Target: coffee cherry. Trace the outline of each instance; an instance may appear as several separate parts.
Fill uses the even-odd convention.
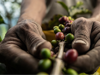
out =
[[[50,75],[44,72],[40,72],[36,75]]]
[[[56,47],[57,45],[58,47],[58,43],[57,40],[52,40],[51,42],[52,46]]]
[[[77,60],[78,54],[76,50],[75,49],[71,49],[69,50],[65,53],[64,58],[65,62],[69,63],[67,64],[72,64],[73,63]]]
[[[59,24],[59,29],[62,29],[60,30],[64,29],[64,25],[63,24]]]
[[[71,75],[78,75],[78,73],[73,69],[70,68],[66,70],[66,74]]]
[[[54,26],[53,29],[58,28],[59,30],[59,26]]]
[[[66,42],[71,43],[74,39],[74,35],[70,33],[68,33],[65,37]]]
[[[41,71],[46,71],[51,67],[52,63],[50,59],[43,59],[39,61],[39,66],[38,66]]]
[[[71,27],[71,23],[65,23],[65,27]]]
[[[59,32],[61,32],[61,30],[57,28],[55,28],[54,31],[55,34]]]
[[[78,75],[78,73],[73,69],[70,68],[66,69],[65,66],[62,70],[64,74],[65,75]]]
[[[71,32],[71,28],[69,27],[65,27],[62,31],[63,33],[67,33],[66,34]]]
[[[62,67],[62,71],[64,74],[68,74],[66,73],[67,71],[68,70],[64,67],[63,69]]]
[[[72,24],[74,22],[71,20],[68,22]]]
[[[55,36],[56,40],[63,40],[64,38],[64,34],[62,32],[58,32]]]
[[[67,16],[62,16],[64,17],[59,18],[59,23],[64,24],[65,22],[69,22],[69,20]]]
[[[41,56],[44,58],[50,58],[51,54],[50,50],[47,48],[43,48],[41,51]]]
[[[54,51],[51,51],[51,57],[55,56],[54,55]]]

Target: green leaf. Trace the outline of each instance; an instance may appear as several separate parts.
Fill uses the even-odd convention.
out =
[[[0,25],[0,35],[2,39],[3,40],[7,31],[6,26],[7,25]]]
[[[76,2],[78,3],[74,6],[78,8],[83,5],[83,2],[79,1],[80,2]]]
[[[78,18],[76,16],[80,14],[80,15],[83,14],[90,14],[90,16],[92,12],[89,10],[84,8],[78,7],[80,8],[75,8],[72,10],[70,10],[70,16],[74,18]],[[70,7],[70,9],[71,9],[71,8]]]
[[[0,35],[0,37],[0,43],[2,40]]]
[[[57,3],[58,3],[68,12],[68,16],[70,16],[69,12],[69,8],[68,7],[65,3],[61,1],[57,1]]]
[[[0,16],[0,24],[5,23],[1,15]]]

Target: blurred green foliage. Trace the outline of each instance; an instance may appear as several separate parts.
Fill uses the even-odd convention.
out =
[[[91,11],[87,9],[82,7],[83,3],[84,2],[77,2],[77,4],[70,7],[68,7],[65,3],[61,1],[57,1],[57,3],[58,3],[65,9],[68,14],[65,16],[72,17],[74,19],[78,18],[77,17],[77,15],[82,14],[90,14],[91,16]],[[59,24],[59,23],[58,19],[63,16],[65,15],[63,15],[57,14],[59,15],[54,15],[52,19],[47,23],[42,24],[43,31],[45,29],[46,30],[47,29],[48,30],[52,30],[53,28],[53,26],[58,26]],[[45,27],[47,28],[44,28]]]
[[[58,3],[67,11],[68,15],[66,16],[70,16],[75,19],[77,18],[77,15],[82,14],[91,14],[91,11],[83,7],[82,8],[83,2],[79,1],[78,3],[77,1],[77,4],[70,7],[68,7],[65,3],[61,1],[57,1],[57,3]]]
[[[0,37],[0,43],[2,40],[1,35]]]
[[[0,24],[5,23],[1,15],[0,16]]]
[[[21,0],[0,0],[0,4],[2,7],[4,11],[4,13],[1,9],[0,12],[0,42],[3,40],[8,29],[12,27],[12,20],[17,17],[18,19],[18,16],[16,16],[16,11],[19,11],[16,9],[20,8],[20,6]],[[1,63],[0,64],[0,74],[2,75],[6,74],[7,71],[6,66],[5,64]],[[5,5],[8,3],[10,3],[9,7],[10,6],[9,10],[8,7]],[[2,15],[2,16],[1,17],[1,15]],[[6,21],[6,22],[5,23],[5,21]]]
[[[19,16],[20,10],[21,0],[0,0],[0,9],[1,7],[0,12],[0,35],[3,40],[6,33],[8,30],[9,29],[17,23],[17,20]],[[2,16],[1,17],[1,15],[2,15]],[[3,18],[2,19],[2,17],[3,17]],[[3,19],[4,19],[4,20],[3,21]]]

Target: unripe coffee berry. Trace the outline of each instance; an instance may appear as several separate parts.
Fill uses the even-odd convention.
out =
[[[74,35],[70,33],[68,33],[65,37],[66,42],[71,43],[74,39]]]
[[[55,34],[59,32],[60,32],[62,31],[58,28],[55,28],[54,31]]]
[[[63,24],[59,24],[59,29],[62,29],[60,30],[64,29],[64,25]]]
[[[47,48],[43,48],[41,51],[41,56],[44,58],[50,58],[51,54],[50,50]]]

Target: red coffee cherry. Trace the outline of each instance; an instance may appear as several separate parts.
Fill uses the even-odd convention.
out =
[[[65,23],[65,27],[71,27],[71,23]]]
[[[56,40],[63,40],[64,38],[64,34],[62,32],[58,32],[55,36]]]
[[[69,27],[65,27],[62,31],[63,33],[67,33],[66,34],[71,32],[71,28]]]
[[[69,22],[69,18],[66,16],[62,16],[64,17],[59,18],[59,23],[64,24],[65,22]]]
[[[64,61],[68,63],[68,64],[72,64],[73,63],[77,60],[78,54],[78,53],[75,49],[71,49],[67,51],[64,56]]]

